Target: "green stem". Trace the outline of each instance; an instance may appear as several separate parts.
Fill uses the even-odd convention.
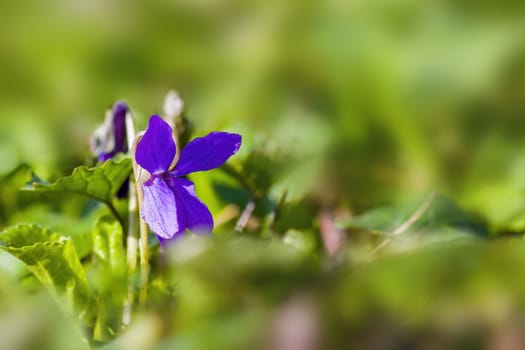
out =
[[[150,267],[149,264],[149,260],[148,227],[145,221],[141,218],[139,218],[139,247],[140,279],[139,304],[143,306],[147,299],[147,291]],[[135,176],[136,178],[135,189],[137,196],[137,207],[141,209],[143,202],[142,180],[142,171],[135,165]]]
[[[107,207],[108,207],[112,214],[117,220],[121,226],[122,230],[125,231],[125,225],[124,221],[119,214],[112,202],[106,202]]]
[[[136,164],[134,164],[135,144],[136,135],[134,121],[132,114],[128,111],[125,118],[126,128],[126,136],[129,150],[131,150],[132,160],[132,172],[129,183],[129,205],[127,243],[126,247],[127,249],[128,276],[128,289],[126,298],[124,302],[123,315],[123,323],[126,327],[131,321],[132,308],[135,298],[135,276],[137,260],[137,225],[139,214],[137,184],[138,180],[136,176]]]
[[[140,218],[140,227],[139,225],[140,233],[140,239],[139,243],[140,255],[140,265],[141,269],[140,278],[140,285],[139,304],[144,305],[147,299],[147,287],[149,276],[149,260],[148,237],[148,228],[146,222]]]
[[[133,302],[135,298],[135,292],[134,278],[136,269],[137,257],[137,227],[138,217],[137,196],[135,188],[135,182],[130,178],[129,191],[130,196],[129,199],[129,217],[127,239],[127,252],[128,274],[128,290],[125,302],[124,301],[123,322],[124,325],[128,325],[131,321],[131,317]]]

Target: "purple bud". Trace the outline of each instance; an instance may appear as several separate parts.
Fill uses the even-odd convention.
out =
[[[97,157],[99,161],[104,161],[112,158],[119,153],[124,153],[128,151],[128,146],[126,134],[126,116],[129,111],[129,109],[125,102],[121,101],[117,101],[114,105],[112,111],[107,114],[104,123],[98,127],[93,136],[91,142],[91,152]]]

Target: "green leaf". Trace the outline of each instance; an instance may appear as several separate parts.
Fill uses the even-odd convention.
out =
[[[96,258],[95,267],[93,271],[93,282],[99,301],[97,317],[94,333],[94,338],[100,340],[107,340],[117,333],[121,327],[122,316],[124,300],[126,296],[127,288],[127,279],[126,258],[123,246],[123,233],[121,225],[110,216],[103,216],[95,224],[92,235],[93,241],[93,250]]]
[[[43,285],[51,289],[61,298],[66,300],[70,308],[76,312],[82,320],[88,322],[90,318],[90,308],[92,300],[92,296],[87,283],[85,272],[81,264],[74,246],[70,239],[34,224],[19,224],[0,232],[0,248],[24,262],[28,268],[38,279]]]
[[[303,203],[299,202],[292,202],[290,203],[285,203],[279,210],[273,226],[273,231],[285,233],[288,229],[303,230],[307,230],[311,227],[313,219],[313,214],[309,207]]]
[[[224,165],[221,169],[234,178],[238,180],[241,185],[256,199],[262,198],[269,190],[272,185],[287,163],[287,160],[281,154],[271,154],[262,150],[253,150],[245,159],[230,163]]]
[[[106,265],[115,275],[125,275],[126,271],[126,262],[125,253],[123,247],[123,233],[122,228],[117,221],[107,215],[99,219],[95,224],[92,236],[93,240],[93,249],[99,263]]]
[[[443,196],[437,195],[432,201],[426,210],[423,211],[408,228],[406,232],[434,232],[446,229],[451,229],[473,233],[483,236],[487,234],[487,229],[475,218],[463,210],[454,202]],[[390,206],[374,209],[352,219],[339,223],[339,226],[343,228],[350,228],[365,229],[373,231],[392,233],[403,224],[415,213],[419,210],[424,200],[419,200],[394,206]]]
[[[69,192],[76,193],[90,197],[106,203],[110,203],[131,172],[131,160],[128,158],[117,160],[110,160],[94,168],[89,168],[85,166],[76,167],[70,176],[62,177],[52,184],[39,181],[35,181],[29,186],[23,189],[28,190],[46,192]]]
[[[80,259],[82,259],[92,253],[93,247],[91,233],[94,220],[99,216],[100,210],[93,210],[80,217],[66,214],[67,213],[51,211],[49,207],[44,203],[36,203],[20,211],[11,217],[10,221],[12,225],[22,222],[28,222],[37,223],[52,230],[52,231],[71,238]]]
[[[4,223],[8,222],[11,217],[16,214],[19,208],[20,198],[19,188],[25,184],[31,176],[31,169],[27,164],[22,164],[8,173],[0,177],[0,220]]]

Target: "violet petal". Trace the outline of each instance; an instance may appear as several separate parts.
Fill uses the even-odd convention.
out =
[[[168,170],[176,153],[176,147],[172,135],[172,130],[170,126],[157,115],[152,115],[145,133],[137,145],[135,157],[138,164],[143,168],[147,170],[150,174],[155,175],[162,174]]]
[[[223,164],[234,154],[238,151],[241,145],[241,136],[237,134],[222,132],[212,132],[204,137],[196,138],[186,145],[181,152],[180,158],[172,173],[177,176],[183,176],[193,172],[208,170],[219,167]]]
[[[213,229],[213,219],[209,210],[206,206],[197,196],[194,189],[194,184],[187,179],[170,176],[168,183],[175,195],[177,203],[182,204],[185,217],[184,218],[185,225],[188,229],[197,234],[204,233],[210,233]]]
[[[185,215],[185,211],[183,207],[185,203],[177,199],[173,189],[165,181],[162,177],[154,177],[143,184],[144,199],[141,211],[142,218],[143,218],[155,234],[164,239],[171,239],[176,235],[184,232],[186,228]]]

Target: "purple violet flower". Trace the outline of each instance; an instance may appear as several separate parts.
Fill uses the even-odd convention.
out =
[[[125,153],[128,151],[128,147],[126,133],[126,115],[129,111],[128,105],[121,101],[117,101],[114,105],[111,113],[106,116],[106,119],[102,125],[96,130],[91,143],[91,149],[94,155],[102,162],[112,158],[119,153]]]
[[[178,162],[170,169],[177,152],[176,147],[172,134],[172,128],[157,115],[153,115],[143,136],[138,143],[136,148],[135,159],[138,164],[150,173],[150,178],[142,184],[144,199],[141,210],[141,215],[162,244],[167,240],[175,239],[183,235],[186,229],[196,233],[210,233],[213,229],[213,218],[205,204],[200,201],[195,192],[193,183],[184,177],[191,173],[213,169],[222,165],[234,154],[238,151],[241,145],[241,135],[223,132],[213,132],[203,137],[194,139],[181,151]]]

